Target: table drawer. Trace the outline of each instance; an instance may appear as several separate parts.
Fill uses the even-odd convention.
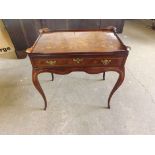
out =
[[[124,58],[122,57],[99,57],[91,58],[79,57],[75,57],[73,58],[38,58],[31,60],[33,65],[33,67],[75,67],[92,67],[105,66],[107,67],[118,66],[118,67],[122,65]]]

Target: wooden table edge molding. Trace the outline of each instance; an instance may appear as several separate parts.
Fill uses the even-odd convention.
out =
[[[122,84],[125,77],[125,64],[130,48],[124,44],[118,36],[116,32],[116,28],[112,27],[107,27],[107,28],[99,30],[72,30],[68,31],[64,30],[51,31],[47,28],[46,28],[39,30],[40,34],[38,38],[35,42],[33,46],[26,50],[29,56],[32,66],[32,80],[35,87],[44,99],[44,110],[46,110],[47,106],[47,102],[46,97],[41,86],[39,82],[38,77],[39,74],[44,72],[48,72],[52,74],[52,80],[54,80],[54,78],[53,74],[68,74],[75,71],[81,71],[85,72],[89,74],[94,74],[103,73],[103,80],[105,77],[105,72],[112,71],[117,72],[119,75],[118,79],[110,93],[110,94],[108,98],[108,107],[110,110],[110,101],[114,93],[121,85]],[[34,49],[38,43],[39,39],[41,38],[43,34],[58,32],[90,32],[94,31],[106,32],[112,32],[116,37],[116,38],[123,48],[115,51],[101,52],[85,52],[81,53],[80,51],[78,52],[74,52],[66,53],[62,52],[56,53],[33,53]],[[87,59],[87,64],[85,63],[84,65],[83,59]],[[58,61],[58,65],[55,65],[57,61]],[[63,63],[61,62],[66,62],[67,60],[67,64]],[[93,67],[92,63],[91,62],[95,63]],[[73,65],[68,65],[68,64],[72,64]]]

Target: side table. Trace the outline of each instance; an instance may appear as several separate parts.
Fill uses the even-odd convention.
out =
[[[32,66],[32,77],[33,83],[35,87],[39,92],[43,98],[45,103],[44,110],[46,110],[47,106],[47,101],[38,79],[38,74],[45,72],[48,72],[52,74],[52,80],[54,80],[54,74],[67,74],[74,71],[82,71],[90,74],[94,74],[103,73],[103,80],[105,75],[105,72],[110,71],[116,71],[119,75],[118,79],[111,92],[108,99],[108,108],[110,108],[110,101],[112,96],[122,83],[124,79],[125,75],[125,64],[129,51],[128,45],[126,47],[116,33],[116,29],[113,27],[109,27],[104,29],[98,30],[75,30],[65,31],[61,30],[55,31],[51,31],[46,28],[40,30],[40,34],[33,46],[25,51],[28,53]]]

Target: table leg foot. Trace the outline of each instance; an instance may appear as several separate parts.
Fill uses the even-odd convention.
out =
[[[103,72],[103,80],[105,80],[105,72]]]
[[[54,75],[55,74],[51,73],[52,79],[51,81],[54,81]]]
[[[44,110],[46,110],[47,106],[47,101],[44,93],[42,88],[41,87],[41,86],[38,79],[38,75],[39,73],[37,71],[33,70],[32,73],[32,80],[35,87],[39,92],[43,98],[44,100]]]
[[[125,72],[123,68],[122,70],[120,70],[118,71],[119,75],[118,79],[110,94],[108,100],[108,107],[110,110],[110,101],[112,97],[112,96],[116,90],[120,87],[123,81],[125,76]]]

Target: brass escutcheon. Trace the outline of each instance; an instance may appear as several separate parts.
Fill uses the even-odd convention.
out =
[[[111,62],[111,60],[103,59],[101,61],[102,64],[107,65]]]
[[[81,58],[73,58],[73,61],[79,64],[82,60],[83,62],[83,59]]]
[[[47,60],[46,63],[51,65],[55,65],[56,64],[56,60]]]

